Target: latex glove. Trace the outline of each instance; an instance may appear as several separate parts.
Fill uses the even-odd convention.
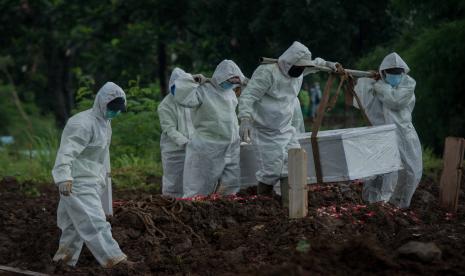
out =
[[[379,72],[379,71],[370,70],[369,72],[372,73],[373,77],[372,78],[377,81],[377,80],[381,80],[381,76]]]
[[[326,61],[326,66],[330,68],[333,72],[337,72],[337,66],[340,65],[338,62],[334,62]]]
[[[252,127],[252,120],[249,118],[241,118],[240,123],[239,136],[240,134],[241,140],[242,141],[248,143],[252,142],[251,141]]]
[[[174,140],[176,144],[180,147],[186,147],[186,146],[189,141],[189,139],[187,137],[183,136],[178,136],[180,137],[176,137],[178,138]]]
[[[66,181],[58,184],[59,191],[61,195],[65,196],[69,196],[72,192],[72,181]]]
[[[186,140],[181,146],[184,150],[185,149],[190,141],[191,140],[187,139]]]
[[[193,77],[195,81],[196,82],[200,84],[202,84],[206,83],[208,79],[204,76],[201,74],[196,74],[194,75],[193,76]]]

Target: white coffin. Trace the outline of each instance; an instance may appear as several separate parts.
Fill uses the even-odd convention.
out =
[[[395,171],[402,169],[401,161],[399,151],[397,146],[396,129],[396,125],[382,125],[384,126],[367,127],[321,131],[318,134],[318,141],[323,177],[323,182],[332,182],[345,181],[366,178]],[[257,166],[253,149],[253,145],[241,145],[241,180],[243,185],[247,186],[256,184],[255,173]],[[316,177],[310,137],[312,133],[305,133],[297,135],[301,146],[307,151],[308,157],[308,183],[317,183]]]
[[[333,182],[360,179],[400,170],[402,167],[400,156],[397,144],[396,129],[396,125],[382,125],[384,126],[367,127],[322,131],[318,132],[318,142],[323,178],[323,182]],[[299,141],[301,145],[308,153],[308,183],[317,183],[310,137],[312,133],[306,133],[298,136]]]

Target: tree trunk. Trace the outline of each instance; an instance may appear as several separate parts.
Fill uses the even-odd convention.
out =
[[[59,125],[62,126],[64,125],[69,116],[67,105],[66,103],[67,101],[64,96],[62,89],[63,85],[62,86],[63,77],[62,79],[63,65],[61,61],[60,62],[61,57],[58,47],[54,46],[55,43],[50,38],[49,43],[50,47],[47,47],[44,54],[46,59],[47,69],[47,93],[50,97],[54,97],[54,102],[53,107],[55,116]]]
[[[73,91],[70,87],[71,76],[71,72],[70,68],[72,63],[71,58],[71,52],[69,51],[64,52],[66,53],[61,52],[63,53],[63,58],[62,62],[63,62],[62,68],[61,83],[61,88],[65,102],[65,107],[67,118],[65,119],[68,119],[71,115],[71,111],[74,106],[74,95]]]
[[[167,94],[166,73],[166,69],[167,65],[166,62],[166,46],[164,42],[160,39],[157,46],[158,54],[157,52],[158,58],[158,76],[160,83],[160,90],[163,97]]]

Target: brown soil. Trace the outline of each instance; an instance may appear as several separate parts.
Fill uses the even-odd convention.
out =
[[[102,269],[85,247],[75,269],[54,264],[51,260],[57,248],[60,231],[56,226],[56,211],[58,195],[53,185],[44,185],[38,197],[24,197],[24,193],[33,183],[18,184],[14,179],[4,179],[0,184],[0,264],[51,274],[116,275],[178,274],[221,275],[227,274],[278,275],[351,274],[465,274],[465,206],[461,204],[457,215],[450,215],[437,207],[437,184],[425,179],[415,194],[411,210],[399,210],[383,204],[365,205],[360,198],[361,185],[355,183],[312,187],[310,192],[309,217],[291,221],[275,199],[259,198],[253,195],[253,188],[243,192],[241,196],[220,199],[215,197],[196,201],[176,201],[157,195],[148,195],[135,191],[115,192],[115,215],[111,220],[113,234],[123,250],[136,263],[132,268],[125,267],[109,270]],[[427,263],[398,255],[396,249],[409,241],[434,242],[442,251],[442,259]]]

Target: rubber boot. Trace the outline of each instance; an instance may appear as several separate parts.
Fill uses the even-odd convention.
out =
[[[261,196],[263,196],[272,197],[273,193],[273,187],[272,185],[268,185],[264,183],[260,182],[259,181],[257,188],[257,194]]]
[[[281,178],[280,181],[281,199],[282,205],[284,208],[288,208],[289,206],[289,186],[288,177],[284,177],[286,178]]]

